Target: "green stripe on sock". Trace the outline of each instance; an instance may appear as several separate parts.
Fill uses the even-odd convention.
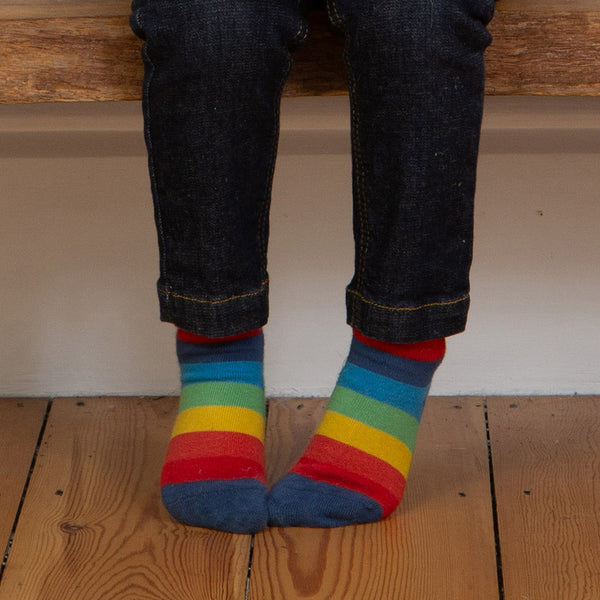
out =
[[[186,385],[182,389],[179,409],[180,413],[188,409],[200,406],[232,406],[252,409],[264,416],[265,412],[264,391],[255,385],[235,382],[205,382]]]
[[[397,408],[341,386],[337,386],[333,393],[327,409],[341,414],[387,433],[401,440],[412,452],[415,444],[419,423],[416,418]]]

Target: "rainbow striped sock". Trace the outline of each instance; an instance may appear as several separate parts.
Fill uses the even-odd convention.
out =
[[[269,500],[269,523],[276,526],[333,527],[381,520],[394,512],[402,497],[414,447],[419,422],[432,377],[445,352],[445,339],[432,340],[414,344],[396,344],[381,342],[368,338],[355,331],[348,359],[342,370],[322,422],[303,455],[287,475],[272,487]]]
[[[182,390],[179,409],[161,476],[161,494],[163,503],[173,518],[186,524],[238,533],[254,533],[267,525],[267,495],[264,460],[265,407],[263,377],[263,335],[261,330],[221,339],[204,338],[179,330],[177,336],[177,352],[181,369]]]

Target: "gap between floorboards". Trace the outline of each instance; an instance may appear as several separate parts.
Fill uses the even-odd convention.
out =
[[[35,448],[20,499],[8,540],[3,556],[2,564],[0,566],[0,584],[9,559],[10,552],[20,516],[27,492],[35,466],[46,428],[52,406],[53,400],[48,398],[44,416],[37,439]]]

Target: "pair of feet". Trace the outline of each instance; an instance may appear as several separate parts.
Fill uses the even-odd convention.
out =
[[[161,476],[162,501],[172,517],[186,524],[238,533],[255,533],[268,526],[333,527],[381,520],[393,512],[402,498],[422,411],[433,375],[445,354],[444,338],[411,344],[395,344],[376,341],[355,331],[347,360],[340,374],[322,422],[303,455],[287,474],[268,491],[264,463],[265,408],[263,377],[263,330],[220,339],[205,338],[179,330],[177,336],[177,352],[181,368],[182,388],[179,410]]]

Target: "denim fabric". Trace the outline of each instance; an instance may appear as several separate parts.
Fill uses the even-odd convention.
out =
[[[469,272],[472,254],[472,223],[477,155],[483,102],[484,71],[483,52],[492,39],[486,27],[493,14],[495,0],[326,0],[330,22],[346,36],[345,59],[350,87],[354,206],[355,274],[347,289],[348,323],[365,335],[386,341],[410,342],[450,335],[464,330],[469,302]],[[132,28],[144,41],[145,77],[143,99],[146,138],[160,252],[159,294],[162,319],[194,333],[223,337],[263,326],[268,316],[267,248],[271,187],[277,146],[280,94],[292,64],[292,52],[307,36],[306,9],[315,2],[287,0],[133,0]]]

